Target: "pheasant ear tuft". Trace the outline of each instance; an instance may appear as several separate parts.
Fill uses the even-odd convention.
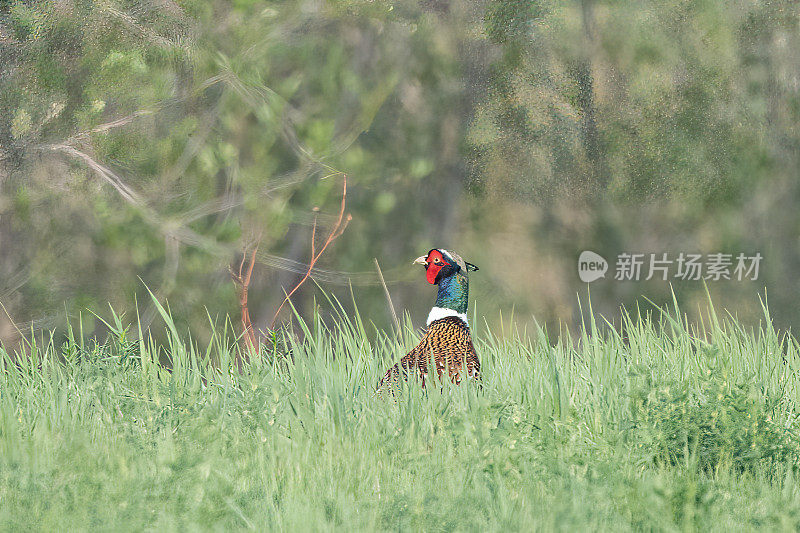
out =
[[[478,271],[479,269],[479,267],[471,263],[467,262],[465,262],[467,271]]]

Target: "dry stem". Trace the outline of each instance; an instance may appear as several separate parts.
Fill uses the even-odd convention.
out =
[[[303,277],[287,295],[279,306],[271,322],[270,329],[274,329],[275,322],[283,306],[289,301],[291,297],[303,284],[310,276],[315,264],[327,248],[329,244],[343,233],[352,217],[349,213],[345,219],[344,215],[346,204],[347,182],[347,178],[346,174],[342,174],[343,180],[343,190],[339,215],[330,232],[319,252],[316,251],[316,232],[317,224],[316,215],[315,218],[311,238],[311,258],[306,271]]]
[[[258,354],[258,347],[254,330],[251,322],[248,305],[248,291],[253,269],[256,261],[256,256],[260,242],[260,236],[249,257],[249,262],[245,274],[243,274],[248,257],[246,246],[243,252],[242,257],[237,274],[229,267],[230,274],[237,288],[241,312],[241,318],[245,353],[252,354]],[[236,356],[237,367],[241,368],[241,356]]]

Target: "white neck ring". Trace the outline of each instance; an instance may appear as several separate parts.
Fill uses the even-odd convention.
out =
[[[434,306],[431,310],[428,316],[427,321],[427,325],[429,325],[434,321],[444,318],[452,316],[460,319],[468,326],[467,314],[463,313],[459,313],[455,310],[444,308]]]

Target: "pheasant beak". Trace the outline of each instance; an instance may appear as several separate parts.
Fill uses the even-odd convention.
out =
[[[413,264],[427,265],[427,260],[426,262],[427,256],[420,256],[413,261]]]

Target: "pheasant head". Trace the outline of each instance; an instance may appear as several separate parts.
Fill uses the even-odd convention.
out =
[[[467,312],[469,283],[467,272],[472,271],[477,271],[478,267],[465,261],[455,253],[440,248],[430,250],[427,255],[417,258],[413,263],[424,265],[427,281],[438,286],[437,300],[429,315],[427,323],[449,316],[455,316],[467,323],[466,310]]]

